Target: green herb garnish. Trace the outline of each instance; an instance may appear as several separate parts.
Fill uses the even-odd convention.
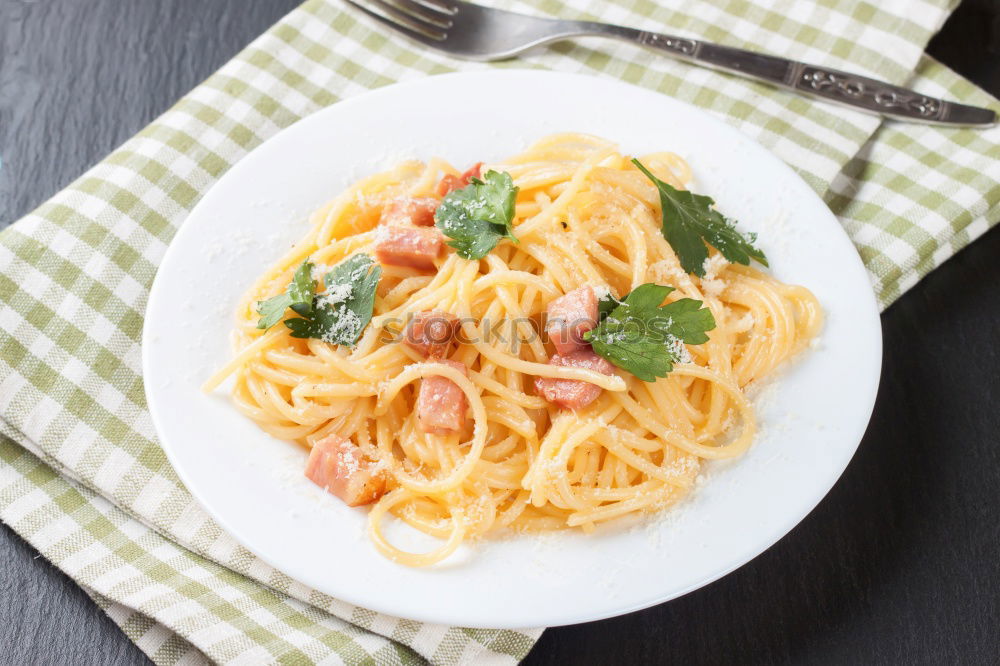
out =
[[[609,292],[608,294],[598,299],[598,322],[601,322],[622,302],[618,300]]]
[[[261,316],[257,327],[266,330],[281,320],[289,307],[301,317],[285,319],[284,323],[291,331],[291,336],[298,338],[317,338],[332,344],[353,346],[371,319],[376,289],[381,275],[381,269],[368,254],[356,254],[338,264],[324,276],[325,292],[316,294],[316,281],[312,278],[313,264],[307,260],[299,267],[285,293],[257,303],[257,311]]]
[[[755,247],[756,234],[744,235],[735,228],[734,223],[713,208],[714,200],[710,197],[675,188],[659,179],[637,160],[633,158],[632,163],[652,181],[659,192],[662,214],[662,233],[676,253],[685,272],[692,273],[700,277],[705,275],[704,263],[708,256],[707,244],[717,249],[729,261],[747,266],[752,258],[767,267],[767,260],[763,252]]]
[[[315,284],[312,277],[313,265],[307,258],[296,271],[285,292],[264,301],[258,301],[256,310],[261,316],[258,322],[257,328],[266,330],[281,320],[287,308],[291,308],[299,314],[305,315],[311,312],[315,289]]]
[[[665,377],[673,368],[673,364],[682,360],[687,352],[683,344],[701,344],[709,340],[706,332],[715,328],[716,323],[709,309],[703,308],[701,301],[685,298],[665,305],[661,305],[668,294],[675,290],[671,287],[649,283],[636,288],[608,313],[597,327],[584,334],[584,339],[591,343],[594,352],[644,381],[653,382],[658,377]]]
[[[472,260],[481,259],[503,239],[508,238],[516,242],[512,227],[517,189],[509,173],[490,171],[481,178],[472,178],[468,186],[450,192],[443,200],[435,213],[435,225],[449,238],[448,245],[456,250],[460,257]]]
[[[297,338],[316,338],[332,344],[352,346],[356,343],[365,327],[370,322],[373,310],[376,289],[381,276],[382,270],[369,255],[359,253],[341,262],[324,276],[325,291],[316,295],[311,312],[303,314],[302,318],[287,319],[284,323],[292,331],[291,336]]]

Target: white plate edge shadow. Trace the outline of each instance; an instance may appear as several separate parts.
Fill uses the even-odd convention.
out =
[[[189,491],[223,529],[266,562],[310,586],[339,599],[380,612],[428,622],[479,627],[507,628],[560,625],[599,619],[638,610],[683,595],[733,571],[769,548],[809,514],[829,491],[849,463],[867,427],[878,386],[881,357],[881,332],[877,306],[860,258],[836,219],[794,171],[750,138],[702,110],[658,93],[615,81],[580,75],[527,70],[496,71],[446,74],[385,87],[343,101],[319,111],[278,132],[234,165],[200,200],[184,222],[167,249],[150,293],[143,333],[142,364],[148,403],[154,426],[170,462]],[[257,543],[216,507],[164,434],[169,431],[162,391],[149,389],[159,373],[153,357],[153,343],[162,324],[160,316],[169,288],[160,277],[175,272],[174,262],[183,265],[185,259],[176,248],[184,246],[189,235],[199,232],[191,223],[214,204],[213,193],[221,192],[220,184],[236,182],[255,169],[253,155],[262,156],[292,132],[302,133],[312,127],[320,127],[359,104],[369,104],[418,90],[491,79],[499,85],[506,81],[562,82],[572,86],[617,88],[648,96],[683,114],[694,114],[711,120],[721,133],[733,135],[735,143],[746,142],[773,163],[769,166],[810,194],[826,213],[826,220],[810,220],[810,224],[832,224],[836,229],[829,242],[842,244],[837,253],[849,248],[854,264],[837,267],[852,280],[863,279],[868,288],[869,302],[861,306],[870,316],[858,326],[865,329],[869,347],[866,351],[871,368],[859,399],[864,413],[840,439],[854,443],[828,462],[829,471],[823,483],[815,487],[808,500],[796,505],[800,510],[786,514],[785,519],[722,567],[666,594],[653,590],[647,596],[607,604],[599,610],[569,608],[560,613],[546,612],[532,614],[531,608],[521,608],[516,620],[509,616],[484,617],[457,609],[421,608],[414,612],[412,602],[402,614],[398,603],[332,589],[310,571],[288,571]],[[225,315],[228,324],[233,303],[227,303]],[[657,145],[649,149],[671,148]]]

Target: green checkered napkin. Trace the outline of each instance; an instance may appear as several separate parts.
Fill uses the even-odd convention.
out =
[[[146,406],[140,367],[140,332],[148,290],[167,245],[193,205],[229,167],[266,138],[315,110],[381,85],[459,69],[542,67],[622,79],[704,107],[752,136],[794,167],[836,212],[864,258],[883,307],[1000,218],[1000,129],[971,130],[895,124],[656,56],[627,44],[595,40],[561,44],[513,62],[488,65],[462,62],[420,50],[380,29],[340,3],[316,0],[299,7],[133,139],[0,237],[0,518],[82,586],[156,663],[198,662],[501,663],[524,658],[542,630],[500,631],[434,626],[388,617],[326,597],[266,565],[221,530],[180,484],[157,443]],[[535,5],[499,0],[504,7],[571,18],[589,18],[690,35],[847,69],[974,104],[998,106],[996,101],[922,54],[956,0],[815,0],[545,0]]]

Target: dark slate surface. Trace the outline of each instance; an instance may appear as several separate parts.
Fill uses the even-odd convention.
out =
[[[527,664],[604,663],[997,663],[1000,652],[1000,400],[1000,289],[1000,231],[995,230],[919,284],[884,315],[885,351],[882,386],[871,425],[859,451],[841,481],[815,511],[787,537],[751,563],[714,584],[672,602],[620,618],[546,631]],[[21,217],[133,134],[295,5],[295,0],[135,0],[0,0],[0,226]],[[6,527],[0,525],[0,664],[134,664],[147,660],[81,590]],[[1000,95],[1000,4],[995,0],[966,0],[930,48],[935,56]]]

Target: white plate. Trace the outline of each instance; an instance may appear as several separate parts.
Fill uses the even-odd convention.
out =
[[[384,88],[324,109],[274,136],[231,169],[197,205],[169,247],[153,287],[145,320],[143,362],[149,406],[163,446],[184,484],[225,529],[264,560],[311,587],[345,601],[396,616],[461,626],[518,628],[583,622],[640,609],[694,590],[747,562],[787,533],[820,501],[843,471],[863,435],[875,398],[881,357],[880,325],[872,290],[857,253],[829,210],[792,170],[743,134],[696,108],[638,87],[584,76],[530,71],[496,71],[438,76]],[[296,446],[268,437],[232,407],[224,390],[205,397],[198,386],[231,355],[229,336],[236,300],[257,276],[307,231],[306,215],[357,179],[407,158],[441,155],[457,165],[508,157],[547,133],[575,130],[612,139],[633,154],[672,149],[689,160],[695,176],[694,190],[714,196],[720,209],[756,232],[778,278],[811,288],[828,317],[818,346],[781,374],[758,398],[762,431],[753,449],[740,460],[706,466],[706,480],[679,508],[650,520],[609,525],[589,537],[576,532],[512,537],[465,546],[445,563],[426,570],[395,565],[377,553],[364,535],[366,511],[348,508],[302,477],[306,454]],[[394,533],[407,544],[429,546],[428,538],[404,527]]]

